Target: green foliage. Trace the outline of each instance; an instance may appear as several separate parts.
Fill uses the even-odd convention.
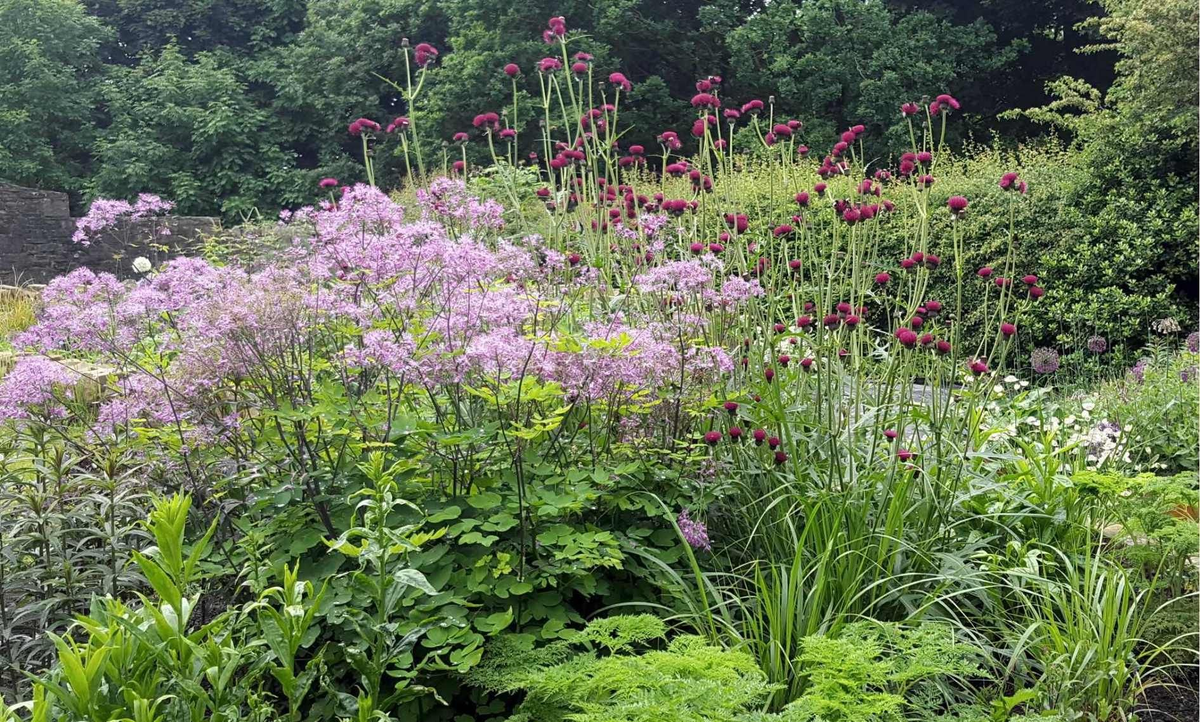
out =
[[[982,650],[957,642],[950,627],[931,624],[908,629],[868,622],[849,624],[836,637],[814,636],[803,640],[799,661],[807,681],[806,691],[786,708],[787,719],[841,722],[909,719],[914,712],[926,718],[954,711],[963,699],[971,699],[968,684],[987,676],[980,664]]]
[[[78,192],[89,172],[89,154],[97,120],[93,114],[96,97],[96,83],[102,72],[100,47],[110,33],[103,23],[86,13],[78,0],[5,0],[0,3],[0,180],[37,187]]]
[[[467,678],[473,683],[504,692],[524,691],[526,696],[511,720],[545,721],[574,720],[593,722],[624,720],[661,720],[668,722],[739,719],[760,706],[772,688],[751,658],[743,653],[721,649],[696,636],[677,636],[662,649],[633,653],[645,643],[661,643],[667,638],[664,624],[651,616],[604,618],[587,625],[575,643],[559,642],[546,649],[523,648],[511,640],[490,651],[483,664]],[[604,655],[592,650],[597,647],[605,650]]]
[[[862,123],[871,130],[876,148],[895,147],[907,139],[908,131],[898,111],[901,104],[919,98],[931,88],[940,88],[962,99],[968,83],[958,84],[966,78],[982,77],[1009,65],[1017,56],[1011,49],[997,50],[994,31],[982,20],[959,26],[932,12],[897,13],[880,0],[862,3],[824,0],[817,2],[772,2],[730,34],[728,42],[733,62],[731,70],[739,87],[753,97],[775,96],[777,118],[798,117],[805,123],[805,136],[816,148],[848,126]],[[879,143],[880,131],[886,143]]]

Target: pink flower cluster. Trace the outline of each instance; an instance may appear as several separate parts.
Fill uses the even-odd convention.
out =
[[[133,204],[123,200],[97,199],[91,204],[86,215],[76,220],[76,229],[72,236],[72,241],[84,245],[90,245],[97,234],[125,220],[138,220],[144,218],[164,215],[174,209],[174,203],[153,194],[142,193]]]

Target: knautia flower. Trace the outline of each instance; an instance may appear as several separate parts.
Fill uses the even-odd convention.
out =
[[[626,92],[630,92],[632,89],[632,84],[623,73],[617,72],[609,74],[608,79],[609,83]]]
[[[1034,371],[1039,374],[1047,374],[1052,373],[1058,370],[1060,365],[1059,355],[1056,350],[1046,347],[1041,347],[1034,350],[1031,355],[1031,366]]]
[[[1103,336],[1097,335],[1092,335],[1087,341],[1086,345],[1087,349],[1090,353],[1098,355],[1104,353],[1107,349],[1107,341]]]
[[[702,549],[706,551],[711,551],[711,545],[705,524],[692,519],[685,508],[678,515],[676,523],[685,541],[694,549]]]

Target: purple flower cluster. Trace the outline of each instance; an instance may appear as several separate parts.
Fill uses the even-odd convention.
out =
[[[76,229],[72,236],[73,242],[89,246],[96,235],[124,220],[134,220],[167,214],[174,207],[174,203],[163,199],[157,195],[143,193],[138,196],[136,201],[132,204],[124,200],[98,199],[91,204],[86,215],[76,221]]]
[[[1060,361],[1058,353],[1054,349],[1044,347],[1033,350],[1031,357],[1031,365],[1034,371],[1039,374],[1047,374],[1052,373],[1058,370],[1060,366]]]
[[[676,522],[682,535],[687,543],[693,548],[711,551],[711,544],[708,535],[706,525],[702,522],[691,519],[688,510],[682,509],[678,516]]]
[[[32,416],[51,417],[61,417],[67,414],[62,402],[69,393],[69,389],[83,378],[80,373],[69,368],[60,362],[43,356],[29,356],[20,358],[0,383],[0,418],[26,419]]]

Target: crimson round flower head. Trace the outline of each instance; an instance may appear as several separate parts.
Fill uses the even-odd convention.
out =
[[[915,115],[920,112],[920,106],[912,102],[906,102],[901,105],[901,109],[902,117],[907,117]]]
[[[792,136],[792,129],[786,124],[780,123],[774,125],[771,132],[778,137],[782,137],[786,138]]]
[[[927,267],[932,269],[937,268],[940,264],[941,260],[939,256],[932,254],[926,254],[924,259],[924,263]]]
[[[772,436],[767,439],[767,443],[770,448],[774,449],[780,446],[781,442],[779,438]]]
[[[723,404],[723,408],[727,411],[732,415],[735,415],[738,410],[739,406],[737,402],[732,401],[728,401]]]
[[[741,111],[744,113],[757,114],[765,109],[763,101],[756,99],[752,99],[742,105]]]
[[[418,66],[425,67],[434,62],[437,58],[439,53],[436,48],[427,43],[418,43],[414,48],[414,60]]]
[[[935,345],[936,351],[940,354],[945,355],[951,353],[952,347],[950,343],[944,340],[938,340]]]
[[[1002,334],[1006,337],[1011,337],[1016,334],[1017,331],[1016,326],[1010,323],[1006,322],[1000,325],[1000,330]]]
[[[918,329],[922,327],[924,320],[921,316],[914,316],[909,320],[909,325],[914,329]]]
[[[772,327],[775,333],[780,334],[784,333],[786,329],[785,325],[781,323],[775,323]]]
[[[924,304],[928,312],[931,316],[941,311],[942,309],[942,304],[938,301],[934,300],[930,300]]]
[[[797,327],[803,330],[808,328],[812,326],[813,321],[811,317],[805,315],[798,318],[797,317],[796,324]]]
[[[465,169],[465,162],[461,160],[453,161],[452,167],[453,171],[458,172],[463,172]]]
[[[724,252],[725,249],[723,245],[719,243],[710,243],[708,246],[708,250],[715,255],[719,255]]]
[[[994,272],[992,268],[987,266],[980,268],[977,272],[977,276],[984,279],[990,278]]]
[[[789,355],[781,355],[778,357],[778,361],[781,366],[786,368],[789,364],[791,359]]]
[[[754,440],[757,445],[762,445],[766,439],[767,435],[764,429],[760,428],[753,431],[752,435]]]
[[[954,215],[961,216],[965,213],[968,205],[968,200],[962,196],[951,196],[947,202],[947,206]]]
[[[900,267],[905,270],[910,270],[918,265],[916,260],[912,258],[906,258],[901,260]]]
[[[795,196],[795,200],[798,205],[805,207],[809,205],[810,197],[809,193],[804,191],[800,191]]]
[[[511,141],[516,140],[516,131],[511,128],[505,128],[499,131],[499,136],[502,140]]]
[[[348,127],[349,134],[357,136],[366,131],[374,131],[378,132],[380,129],[380,125],[374,121],[366,118],[359,118],[351,123]]]
[[[842,319],[836,314],[829,314],[824,317],[823,322],[824,326],[828,328],[833,328],[839,325]]]
[[[800,362],[801,367],[805,370],[811,370],[813,363],[813,359],[809,357],[804,357]]]
[[[691,100],[691,105],[696,108],[711,108],[715,109],[720,107],[720,101],[716,96],[710,93],[702,92],[693,96]]]
[[[906,328],[901,328],[896,333],[896,338],[901,344],[907,348],[913,348],[918,341],[918,335],[910,329]]]
[[[827,188],[827,184],[823,182],[819,182],[814,185],[814,192],[816,192],[818,196],[823,196]]]
[[[740,118],[741,113],[738,109],[730,108],[723,111],[723,117],[728,121],[732,123]]]
[[[999,182],[999,187],[1005,190],[1016,190],[1016,187],[1019,177],[1016,172],[1005,172],[1002,176]]]
[[[744,432],[739,426],[731,426],[728,430],[728,435],[732,441],[737,442],[741,440],[743,436]]]
[[[405,131],[410,125],[410,121],[408,117],[402,116],[398,116],[386,127],[386,132],[390,134],[399,131]]]
[[[987,373],[989,370],[988,366],[984,360],[976,358],[969,363],[969,368],[971,372],[977,375],[981,375]]]
[[[802,261],[799,259],[793,259],[788,261],[788,265],[789,269],[793,271],[798,271],[802,266]]]
[[[802,129],[803,125],[801,121],[794,119],[786,121],[786,124],[790,130],[794,131],[798,131]]]
[[[507,63],[503,68],[503,72],[509,77],[517,77],[520,73],[520,67],[515,63]]]
[[[1003,277],[997,277],[994,281],[995,285],[1000,288],[1003,288],[1011,286],[1011,280]]]
[[[588,63],[581,61],[572,62],[571,69],[572,73],[579,75],[586,75],[590,67]]]
[[[859,316],[851,314],[845,318],[845,324],[851,328],[855,327],[859,324],[861,320]]]
[[[1033,286],[1037,284],[1039,279],[1036,275],[1029,274],[1023,277],[1022,282],[1029,286]]]
[[[773,234],[775,237],[779,237],[792,234],[794,232],[794,228],[788,224],[782,224],[773,229]]]
[[[908,449],[904,448],[900,448],[897,452],[896,456],[900,461],[904,462],[908,462],[915,458],[916,453]]]
[[[959,110],[961,106],[958,100],[947,94],[940,94],[935,98],[935,102],[941,104],[944,108],[947,107],[953,110]]]
[[[582,259],[580,254],[576,253],[571,253],[567,258],[568,262],[571,266],[575,266],[579,264]]]
[[[538,66],[538,70],[543,73],[548,73],[562,69],[563,66],[561,61],[553,57],[546,57],[539,61]]]
[[[470,137],[468,133],[459,131],[453,135],[453,141],[456,142],[464,143],[468,141]]]
[[[319,180],[318,186],[323,189],[335,188],[338,184],[338,180],[336,178],[329,177]]]
[[[615,72],[609,75],[608,79],[611,84],[626,92],[630,92],[632,88],[632,84],[623,73]]]
[[[704,244],[698,242],[694,242],[689,246],[689,250],[695,255],[701,255],[705,249]]]
[[[781,465],[787,462],[789,457],[785,452],[781,450],[777,450],[774,454],[774,461],[776,465]]]
[[[875,282],[880,285],[888,283],[891,279],[890,273],[885,272],[881,272],[875,276]]]
[[[1029,295],[1032,299],[1036,300],[1042,297],[1045,293],[1044,289],[1038,286],[1031,286],[1028,291]]]
[[[767,382],[771,382],[775,375],[774,369],[768,366],[764,370],[764,377]]]
[[[561,16],[556,16],[548,19],[548,31],[555,37],[563,37],[566,33],[566,28],[565,17]]]
[[[885,437],[891,440],[895,440],[898,436],[898,432],[893,429],[887,429],[883,432]]]
[[[711,446],[714,446],[721,441],[722,436],[721,432],[715,430],[707,432],[704,436],[704,441]]]
[[[920,336],[919,341],[923,347],[927,347],[935,341],[931,333],[925,333]]]

